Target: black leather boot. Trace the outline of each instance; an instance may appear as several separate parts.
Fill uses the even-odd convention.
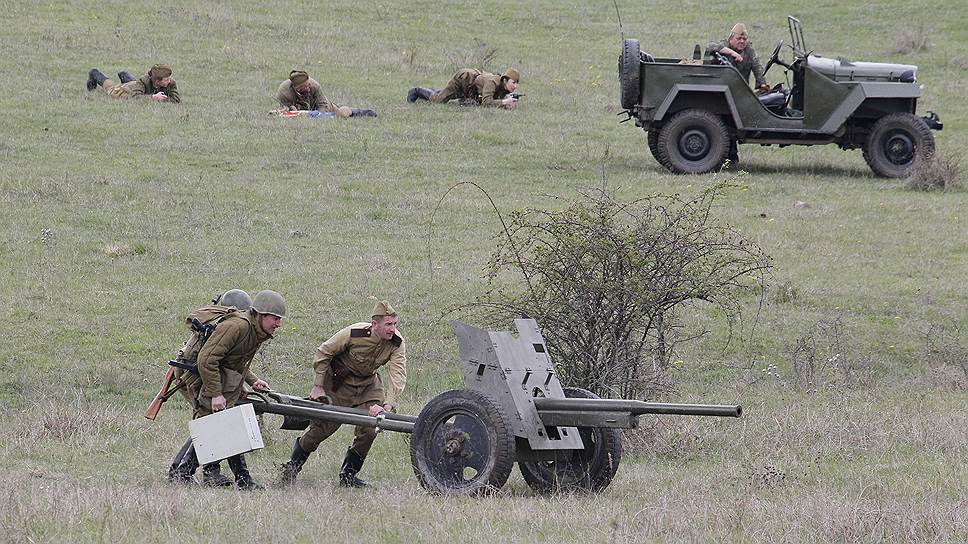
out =
[[[203,466],[203,485],[211,487],[227,487],[233,485],[234,481],[220,472],[220,462],[213,462]]]
[[[377,117],[377,113],[375,111],[370,109],[352,108],[350,117]]]
[[[287,486],[294,482],[297,476],[310,455],[310,453],[302,449],[297,438],[294,445],[290,460],[280,466],[281,471],[279,483],[280,486]]]
[[[173,459],[169,469],[167,478],[169,482],[174,482],[179,479],[179,474],[178,467],[182,462],[192,445],[192,440],[189,438],[184,444]]]
[[[129,72],[121,70],[117,74],[118,78],[121,84],[124,84],[136,80]]]
[[[365,458],[359,455],[351,449],[348,449],[342,465],[341,471],[339,475],[339,485],[342,487],[347,487],[360,488],[365,487],[369,484],[357,476],[363,465]]]
[[[239,489],[244,490],[261,490],[265,488],[253,480],[249,472],[243,455],[239,454],[228,458],[227,460],[230,468],[235,476],[235,481]]]
[[[88,91],[93,91],[97,87],[103,84],[107,77],[100,71],[95,68],[90,70],[88,79],[86,83],[86,87]]]
[[[174,470],[174,477],[169,479],[171,482],[180,483],[189,483],[193,481],[193,477],[199,466],[199,462],[193,445],[189,445],[188,449],[182,457],[178,465]]]
[[[434,89],[418,87],[414,87],[409,90],[407,98],[408,102],[413,103],[417,101],[418,99],[429,100],[435,91]]]

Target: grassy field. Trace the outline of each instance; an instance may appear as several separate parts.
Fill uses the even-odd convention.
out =
[[[503,214],[528,206],[555,208],[603,179],[622,198],[701,190],[724,176],[673,177],[650,158],[643,131],[619,121],[616,62],[621,36],[612,2],[252,2],[0,1],[0,106],[5,122],[0,138],[0,303],[0,541],[399,542],[967,541],[968,537],[968,410],[967,192],[913,192],[902,181],[873,178],[858,150],[740,147],[743,172],[716,210],[718,220],[734,225],[773,257],[774,273],[762,306],[750,295],[729,345],[721,317],[698,307],[682,317],[692,327],[712,330],[703,340],[683,347],[672,375],[678,388],[663,401],[743,403],[744,419],[724,421],[643,417],[641,429],[627,434],[627,456],[613,484],[602,495],[535,497],[517,473],[498,496],[478,500],[427,496],[415,481],[404,436],[381,435],[362,474],[374,484],[364,492],[339,489],[335,477],[351,432],[344,429],[320,448],[293,489],[249,493],[167,485],[165,467],[186,434],[187,409],[172,401],[154,423],[141,417],[169,358],[186,336],[183,316],[224,289],[273,289],[286,295],[291,317],[253,364],[275,389],[298,394],[309,392],[313,348],[342,326],[366,316],[374,297],[389,299],[402,314],[411,374],[401,411],[415,414],[432,395],[461,385],[456,343],[446,321],[484,289],[481,273],[501,227],[485,196],[465,185],[441,202],[430,238],[428,220],[448,186],[469,180],[485,188]],[[924,91],[919,110],[938,111],[946,128],[936,135],[939,154],[958,160],[968,144],[968,14],[959,1],[846,3],[823,0],[800,13],[809,46],[822,55],[917,64]],[[619,1],[624,31],[656,56],[683,56],[745,19],[761,54],[786,35],[786,11],[760,13],[688,0],[673,4]],[[520,108],[513,112],[405,103],[411,85],[443,86],[454,69],[489,57],[493,72],[512,64],[522,71]],[[270,118],[275,87],[294,68],[306,68],[339,104],[376,109],[379,119],[322,120]],[[83,88],[88,69],[144,71],[154,62],[171,62],[184,103],[115,102]],[[267,449],[248,456],[255,477],[268,484],[295,438],[266,418]],[[895,53],[895,37],[904,31],[927,37],[927,49]]]

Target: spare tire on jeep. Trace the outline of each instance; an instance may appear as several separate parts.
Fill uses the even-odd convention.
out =
[[[640,66],[641,62],[640,45],[640,41],[633,39],[624,40],[623,50],[619,60],[620,92],[620,99],[622,108],[630,110],[638,104],[640,96]]]

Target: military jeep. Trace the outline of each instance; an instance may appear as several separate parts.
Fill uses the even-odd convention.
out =
[[[864,158],[875,174],[885,177],[906,177],[923,160],[933,155],[936,145],[931,131],[943,128],[938,115],[916,116],[917,99],[921,94],[916,65],[863,62],[821,57],[805,47],[801,22],[793,17],[787,17],[794,59],[789,64],[781,59],[784,41],[778,42],[764,67],[767,73],[775,64],[784,67],[788,87],[778,84],[769,92],[756,95],[738,71],[718,53],[702,54],[697,44],[692,59],[656,58],[640,49],[639,40],[625,39],[619,62],[620,98],[625,114],[648,133],[648,147],[657,161],[674,174],[702,174],[720,169],[735,152],[736,144],[756,144],[772,146],[837,144],[842,150],[862,148]]]

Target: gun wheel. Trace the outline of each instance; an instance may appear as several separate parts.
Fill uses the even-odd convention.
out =
[[[898,112],[883,117],[874,124],[863,149],[864,158],[874,173],[882,177],[896,178],[909,176],[921,161],[934,155],[935,149],[934,137],[926,123],[916,115],[906,112]]]
[[[617,472],[623,451],[621,430],[614,428],[592,427],[578,427],[585,449],[572,451],[571,456],[565,461],[519,462],[518,467],[525,480],[534,491],[541,493],[588,491],[600,491],[609,485]],[[597,395],[584,389],[572,387],[564,387],[565,398],[583,398],[598,399]]]
[[[497,490],[505,484],[513,467],[515,451],[514,437],[505,416],[496,402],[486,395],[475,390],[448,390],[429,401],[419,414],[410,443],[412,467],[421,485],[432,493],[478,496]]]

